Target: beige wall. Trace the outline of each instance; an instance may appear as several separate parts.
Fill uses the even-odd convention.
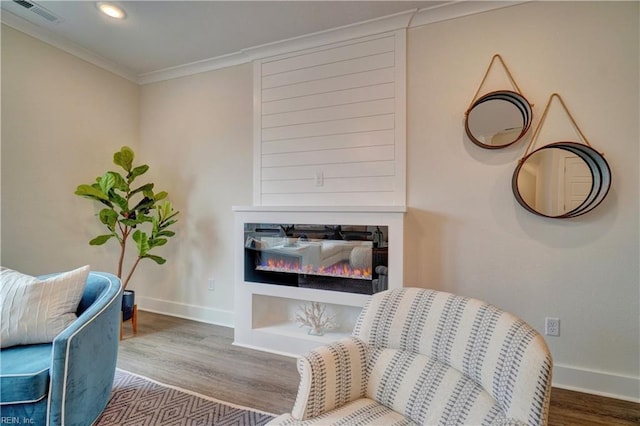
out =
[[[111,155],[122,145],[136,145],[138,140],[139,112],[139,87],[133,83],[12,29],[2,24],[2,180],[2,265],[33,274],[59,271],[89,263],[94,269],[115,270],[117,246],[90,248],[87,241],[102,231],[92,215],[97,211],[89,202],[73,194],[78,184],[93,182],[96,176],[112,166]]]
[[[180,212],[179,233],[179,244],[165,247],[171,251],[169,267],[160,268],[153,264],[144,265],[148,281],[135,284],[148,299],[142,301],[148,309],[163,311],[167,309],[179,315],[194,317],[233,326],[233,238],[231,234],[233,224],[232,205],[250,205],[252,201],[252,112],[253,100],[251,63],[221,70],[143,86],[141,90],[141,130],[140,153],[153,167],[152,172],[161,171],[157,179],[169,193]],[[207,290],[208,279],[215,279],[215,288],[213,292]]]
[[[544,329],[544,317],[558,317],[561,321],[561,337],[547,339],[557,364],[555,380],[566,383],[577,368],[636,378],[632,380],[620,379],[628,391],[638,395],[640,315],[638,305],[640,297],[638,207],[639,74],[638,63],[638,3],[574,2],[531,3],[412,29],[408,37],[408,206],[405,258],[405,283],[432,287],[488,300],[523,317],[540,331]],[[605,202],[587,215],[569,220],[554,220],[531,215],[516,203],[511,190],[511,176],[530,139],[503,150],[487,150],[474,146],[464,135],[463,118],[493,54],[500,52],[525,95],[534,103],[535,127],[552,92],[560,93],[586,136],[604,154],[612,169],[613,186]],[[584,373],[606,392],[616,392],[597,374]],[[505,76],[501,67],[494,67],[491,75]],[[554,107],[549,114],[564,114]]]
[[[541,331],[546,315],[561,318],[562,337],[547,339],[556,361],[555,383],[638,398],[640,328],[639,215],[639,68],[639,3],[550,2],[526,4],[412,29],[408,33],[408,206],[404,272],[407,285],[431,287],[485,299],[521,316]],[[11,30],[3,32],[2,155],[3,263],[35,273],[68,268],[87,259],[99,259],[105,269],[112,267],[85,244],[97,228],[85,203],[72,195],[76,185],[109,165],[110,154],[123,143],[135,144],[140,158],[151,165],[150,177],[169,192],[181,215],[177,239],[162,249],[169,261],[164,267],[144,263],[133,285],[144,307],[231,325],[233,310],[232,206],[252,203],[252,72],[249,64],[143,86],[138,90],[129,83]],[[464,137],[463,115],[493,54],[501,52],[525,95],[534,103],[535,126],[551,92],[560,92],[591,143],[607,157],[613,172],[613,187],[604,203],[586,216],[566,221],[544,219],[525,212],[511,195],[510,180],[517,161],[524,152],[526,141],[504,150],[490,151],[476,147]],[[28,119],[16,117],[37,109],[44,112]],[[216,279],[216,291],[206,291],[208,278]],[[101,118],[107,115],[117,124],[108,127]]]

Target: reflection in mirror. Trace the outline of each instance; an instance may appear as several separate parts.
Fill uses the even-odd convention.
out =
[[[495,149],[505,147],[512,144],[522,138],[529,128],[531,123],[531,107],[524,97],[518,93],[507,91],[497,91],[485,95],[472,104],[466,115],[465,130],[472,142],[484,148]]]
[[[522,132],[524,124],[521,112],[512,102],[500,99],[489,100],[478,105],[471,110],[468,117],[468,126],[474,138],[485,145],[498,146],[502,146],[510,144],[516,140]]]
[[[593,180],[591,169],[585,160],[571,151],[560,148],[551,147],[537,150],[525,160],[517,176],[517,188],[522,199],[530,208],[539,214],[550,217],[556,217],[565,215],[578,208],[586,202],[592,192]]]

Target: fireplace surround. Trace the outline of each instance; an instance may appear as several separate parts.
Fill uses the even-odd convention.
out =
[[[293,356],[299,355],[321,344],[349,335],[362,308],[371,294],[385,289],[402,287],[404,222],[405,208],[392,206],[342,207],[320,206],[310,207],[260,206],[234,207],[235,263],[235,329],[234,344],[247,347]],[[336,319],[338,327],[322,336],[311,336],[295,322],[296,311],[309,302],[321,302]]]

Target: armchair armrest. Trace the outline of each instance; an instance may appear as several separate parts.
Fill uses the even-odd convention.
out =
[[[300,377],[300,382],[297,397],[292,412],[292,417],[297,420],[303,420],[315,417],[333,409],[340,407],[349,402],[364,396],[367,384],[367,366],[369,355],[369,349],[366,343],[355,337],[350,337],[316,349],[298,359],[297,366]]]
[[[85,290],[85,295],[90,294],[95,299],[79,316],[75,321],[53,340],[48,424],[84,425],[93,423],[107,404],[112,388],[116,364],[119,338],[122,289],[120,280],[112,274],[91,272]]]

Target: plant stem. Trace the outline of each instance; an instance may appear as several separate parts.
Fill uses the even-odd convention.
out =
[[[124,257],[126,246],[126,241],[123,241],[120,243],[121,247],[121,252],[119,257],[118,266],[118,270],[117,274],[118,278],[122,279],[122,272]]]
[[[130,280],[142,257],[137,257],[137,258],[130,271],[126,279],[123,284],[123,289],[127,289],[126,288]]]
[[[126,226],[124,229],[118,221],[117,225],[119,229],[120,233],[122,237],[121,237],[116,234],[119,240],[121,251],[118,262],[118,269],[117,274],[118,278],[122,279],[122,272],[124,259],[126,251],[126,242],[127,238]]]

